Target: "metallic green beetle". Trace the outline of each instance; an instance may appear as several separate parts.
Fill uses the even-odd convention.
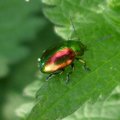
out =
[[[56,74],[58,74],[64,71],[64,70],[67,66],[71,65],[72,69],[72,71],[68,72],[67,77],[67,81],[69,80],[69,76],[72,72],[74,68],[74,60],[76,59],[78,60],[83,64],[84,68],[88,70],[89,69],[86,65],[85,61],[82,60],[81,57],[82,56],[84,55],[84,51],[86,50],[86,46],[84,46],[80,41],[76,41],[71,40],[63,42],[62,42],[55,46],[53,46],[49,48],[42,54],[41,58],[39,58],[39,63],[40,71],[44,73],[48,73],[50,75],[47,78],[47,80],[52,76]]]

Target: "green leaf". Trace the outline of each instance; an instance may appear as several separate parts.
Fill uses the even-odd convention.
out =
[[[26,57],[28,55],[29,51],[28,47],[23,44],[29,42],[36,36],[36,31],[44,26],[45,22],[41,18],[34,14],[39,10],[40,4],[39,0],[35,1],[25,2],[25,0],[0,0],[0,67],[0,77],[4,77],[9,71],[8,65],[14,64],[21,60],[21,59]]]
[[[64,120],[119,120],[120,118],[120,113],[119,115],[120,111],[120,86],[117,86],[110,96],[105,100],[106,101],[99,99],[101,100],[99,100],[94,104],[90,104],[89,102],[84,105],[74,113],[71,115],[63,119]]]
[[[119,20],[120,16],[119,12],[120,8],[119,0],[113,1],[115,0],[100,0],[102,1],[95,0],[91,1],[87,0],[73,0],[75,1],[67,0],[52,0],[49,3],[48,0],[44,0],[43,2],[49,5],[51,2],[51,6],[44,7],[44,14],[55,24],[59,26],[54,27],[58,35],[59,35],[66,40],[71,37],[71,39],[76,38],[80,38],[81,42],[88,46],[88,51],[84,54],[84,58],[87,62],[87,64],[91,70],[90,72],[86,72],[82,69],[82,65],[77,61],[75,61],[75,72],[71,75],[71,79],[69,83],[65,85],[66,75],[70,68],[67,68],[66,72],[61,75],[56,76],[49,81],[44,83],[37,93],[37,102],[29,115],[28,120],[52,120],[61,119],[75,111],[89,100],[91,100],[93,103],[101,96],[106,98],[111,92],[120,82],[120,48],[120,39],[119,41],[120,35],[120,22]],[[70,16],[71,18],[76,30],[78,35],[76,35],[70,22]],[[115,5],[110,5],[113,4]]]

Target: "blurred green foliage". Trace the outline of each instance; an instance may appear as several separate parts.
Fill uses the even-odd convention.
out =
[[[25,86],[35,80],[37,75],[38,70],[37,59],[41,54],[44,49],[54,42],[56,38],[55,35],[52,30],[52,26],[44,17],[41,10],[41,4],[39,0],[27,2],[23,0],[24,1],[6,0],[7,1],[1,0],[0,3],[0,120],[15,120],[19,119],[16,115],[15,110],[23,103],[29,99],[23,96],[22,92]]]
[[[120,77],[119,73],[120,69],[120,48],[120,4],[119,0],[93,0],[92,2],[88,0],[42,0],[42,4],[37,0],[27,2],[23,0],[1,0],[0,3],[0,120],[53,120],[59,119],[68,120],[116,120],[120,120],[120,109],[119,105],[120,97],[119,95],[120,91],[119,85],[120,81]],[[58,43],[60,41],[68,40],[68,38],[75,39],[80,37],[82,42],[88,47],[88,51],[85,53],[84,58],[91,69],[91,72],[84,72],[80,63],[76,61],[75,63],[76,67],[74,72],[71,76],[71,81],[66,85],[65,83],[66,75],[70,68],[69,68],[61,75],[56,76],[49,81],[45,82],[46,75],[39,72],[37,62],[37,58],[41,56],[43,50],[44,50],[54,43]],[[73,31],[70,21],[70,16],[71,16],[77,32],[78,37]],[[46,18],[47,18],[55,24],[55,31],[61,38],[56,36],[53,31],[53,27]]]
[[[3,1],[5,0],[1,0],[0,3],[0,67],[0,77],[6,76],[9,70],[8,66],[9,66],[16,63],[27,56],[29,52],[29,49],[23,44],[25,43],[29,43],[34,38],[36,34],[36,30],[40,29],[44,26],[45,22],[42,18],[38,17],[36,11],[40,12],[39,11],[41,6],[39,1],[37,0],[34,2],[32,1],[28,3],[24,1],[14,0],[8,1],[10,0]]]

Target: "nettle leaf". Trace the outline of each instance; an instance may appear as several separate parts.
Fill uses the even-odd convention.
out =
[[[102,0],[100,1],[96,0],[92,1],[86,0],[73,0],[75,1],[67,0],[51,0],[48,4],[48,0],[43,0],[44,3],[49,5],[44,7],[44,14],[56,25],[55,29],[58,35],[59,35],[66,40],[71,37],[71,39],[80,37],[81,42],[87,45],[88,51],[87,50],[83,58],[87,61],[87,65],[90,67],[91,71],[87,72],[82,69],[82,65],[77,61],[75,61],[75,71],[71,74],[70,81],[68,84],[65,83],[66,75],[70,68],[68,68],[62,75],[58,75],[52,78],[47,82],[44,83],[37,93],[37,102],[29,115],[28,120],[52,120],[61,119],[68,115],[72,113],[84,104],[90,99],[93,103],[101,96],[107,98],[111,92],[120,82],[120,48],[120,39],[119,41],[120,35],[120,20],[119,22],[120,13],[119,15],[120,7],[119,0],[114,1],[110,0]],[[76,30],[78,35],[76,35],[70,22],[70,16],[71,18]],[[51,7],[50,4],[51,2]]]
[[[115,89],[107,99],[103,101],[102,99],[98,100],[95,104],[90,104],[89,102],[84,105],[73,114],[63,119],[64,120],[90,120],[88,119],[93,120],[119,120],[120,118],[120,113],[119,115],[120,111],[120,86],[117,86]]]
[[[39,19],[41,18],[35,15],[35,13],[39,10],[40,4],[39,0],[35,1],[26,2],[25,0],[0,0],[0,67],[0,77],[1,77],[5,76],[8,72],[9,71],[8,66],[17,62],[21,59],[25,57],[29,52],[29,49],[25,46],[21,44],[28,42],[29,42],[34,38],[36,34],[36,30],[40,29],[45,23],[43,19]]]

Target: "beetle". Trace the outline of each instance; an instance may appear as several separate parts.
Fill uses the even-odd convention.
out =
[[[80,61],[83,65],[84,69],[89,71],[90,69],[86,66],[86,62],[80,57],[83,56],[86,49],[86,47],[79,39],[75,41],[71,40],[65,41],[52,46],[43,52],[42,56],[38,59],[39,63],[39,67],[41,72],[43,73],[47,73],[50,75],[47,78],[47,80],[51,78],[53,76],[57,74],[61,74],[67,66],[71,66],[72,70],[71,71],[67,73],[67,77],[66,82],[68,82],[70,78],[70,74],[73,72],[74,68],[74,63],[75,59]],[[77,34],[77,33],[73,24],[71,17],[70,18],[71,24],[75,33]]]
[[[54,46],[52,46],[43,52],[43,53],[41,57],[40,59],[39,57],[39,67],[41,72],[43,73],[47,73],[50,75],[47,78],[47,80],[53,76],[54,75],[62,73],[67,66],[71,65],[72,69],[72,71],[68,72],[67,75],[67,81],[66,79],[67,83],[69,81],[69,77],[72,72],[74,69],[74,61],[75,59],[80,61],[83,65],[86,70],[90,70],[89,69],[86,65],[86,62],[83,60],[82,60],[81,56],[83,56],[86,49],[86,46],[84,45],[79,41],[76,41],[71,40],[63,42],[62,42]]]

